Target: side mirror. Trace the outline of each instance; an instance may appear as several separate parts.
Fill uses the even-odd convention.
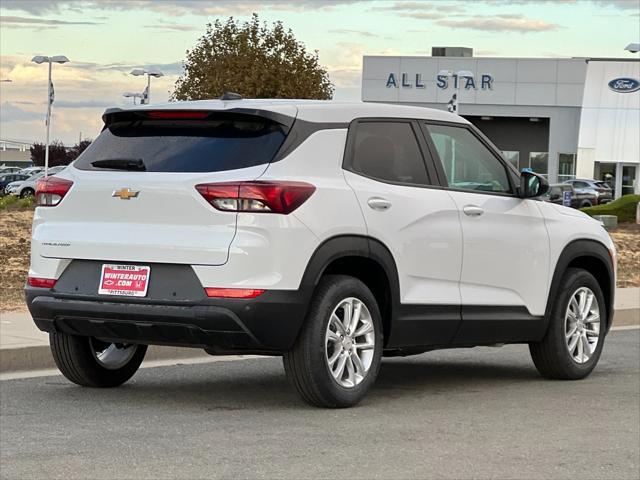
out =
[[[519,194],[519,198],[531,198],[538,197],[545,194],[549,189],[549,182],[542,176],[533,172],[527,171],[521,172]]]

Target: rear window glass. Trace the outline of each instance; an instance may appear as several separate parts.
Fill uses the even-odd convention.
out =
[[[270,120],[255,116],[234,114],[217,116],[203,120],[162,120],[140,119],[113,122],[108,125],[96,139],[78,158],[74,164],[77,169],[110,171],[110,168],[99,168],[92,164],[113,160],[117,161],[130,160],[143,162],[145,171],[158,172],[213,172],[244,168],[269,163],[282,144],[286,136],[282,126]]]

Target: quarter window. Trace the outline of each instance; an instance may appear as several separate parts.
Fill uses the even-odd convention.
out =
[[[503,193],[511,191],[506,169],[504,165],[495,157],[487,147],[466,128],[438,125],[426,125],[441,161],[450,187],[458,189],[489,192],[499,192]]]
[[[411,124],[407,122],[361,122],[357,124],[354,155],[351,167],[353,171],[378,180],[395,183],[423,185],[428,184],[427,174],[423,158]]]

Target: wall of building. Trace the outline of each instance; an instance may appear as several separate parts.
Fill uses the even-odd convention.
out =
[[[558,154],[563,153],[577,153],[582,101],[587,65],[586,59],[521,59],[497,58],[419,57],[381,56],[364,56],[363,64],[362,101],[409,104],[445,110],[455,89],[450,80],[445,87],[438,75],[442,70],[470,70],[477,81],[471,86],[460,82],[459,99],[460,103],[459,114],[474,116],[537,118],[549,119],[548,147],[544,150],[549,152],[549,180],[556,183],[558,170]],[[390,74],[394,75],[396,85],[389,85]],[[481,82],[490,76],[491,82]]]
[[[582,118],[579,134],[578,171],[581,176],[593,176],[596,169],[596,162],[635,165],[636,171],[640,170],[640,90],[628,92],[615,90],[608,85],[617,79],[635,79],[636,82],[640,81],[640,61],[614,61],[593,59],[589,61],[585,85],[582,109]],[[636,193],[640,190],[637,172],[635,184]]]

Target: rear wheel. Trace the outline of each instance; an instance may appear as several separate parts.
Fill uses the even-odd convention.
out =
[[[144,358],[147,349],[147,345],[126,344],[105,342],[91,337],[77,336],[61,333],[50,333],[50,344],[55,363],[63,375],[72,382],[82,386],[91,387],[115,387],[124,383],[132,377],[138,369]]]
[[[530,352],[536,368],[545,377],[559,379],[578,379],[586,377],[595,368],[602,351],[606,326],[606,307],[601,289],[595,278],[587,271],[581,269],[569,268],[562,278],[551,314],[549,328],[542,342],[530,344]]]
[[[380,367],[382,348],[382,337],[381,318],[377,302],[365,284],[356,278],[340,275],[330,275],[322,279],[314,295],[305,324],[292,350],[286,353],[283,360],[286,374],[291,383],[305,401],[314,406],[336,408],[353,406],[361,400],[375,381]]]

